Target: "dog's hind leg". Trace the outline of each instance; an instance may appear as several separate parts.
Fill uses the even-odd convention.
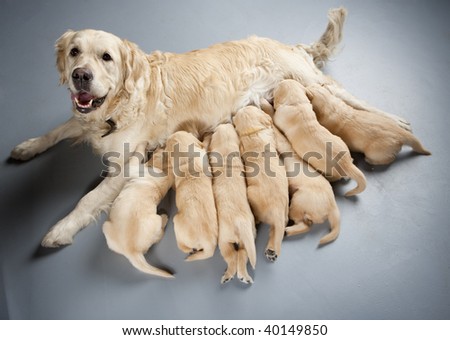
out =
[[[220,252],[223,258],[227,264],[227,268],[221,279],[222,284],[232,280],[237,271],[237,268],[238,254],[235,248],[235,244],[233,243],[225,242],[224,244],[220,245]]]
[[[208,245],[203,248],[197,249],[193,249],[186,258],[185,260],[189,262],[191,261],[202,260],[207,259],[213,256],[214,254],[215,247]]]
[[[272,262],[276,261],[281,251],[281,246],[285,231],[285,224],[278,221],[274,222],[276,223],[270,225],[269,239],[265,251],[265,255],[268,260]]]
[[[340,213],[338,208],[336,204],[334,204],[328,216],[328,220],[330,225],[330,231],[328,234],[321,238],[319,245],[324,245],[333,241],[337,238],[340,232]]]
[[[247,252],[245,248],[240,248],[237,252],[237,276],[240,281],[247,284],[253,283],[253,280],[249,274],[248,275],[247,268],[248,256]]]
[[[310,225],[306,224],[304,221],[300,221],[300,222],[295,224],[291,226],[286,227],[285,230],[286,236],[292,236],[306,233],[310,231]]]
[[[358,99],[351,94],[347,91],[335,81],[330,78],[331,82],[324,85],[334,96],[344,101],[348,105],[352,107],[357,110],[362,111],[368,111],[376,114],[383,115],[395,121],[397,125],[406,130],[411,132],[411,127],[409,122],[403,118],[380,110],[376,108],[371,106],[363,101]],[[364,115],[364,112],[360,113]]]

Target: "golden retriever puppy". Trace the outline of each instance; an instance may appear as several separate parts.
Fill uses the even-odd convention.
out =
[[[332,133],[340,136],[347,145],[350,150],[364,153],[366,161],[370,164],[377,165],[382,165],[389,164],[395,160],[396,156],[400,151],[403,145],[411,146],[415,152],[425,155],[430,155],[431,153],[423,147],[419,140],[410,132],[400,127],[387,117],[368,111],[357,110],[332,94],[327,88],[317,84],[307,86],[306,93],[310,100],[317,117],[318,121]]]
[[[292,80],[286,80],[281,82],[274,92],[274,109],[275,107],[274,123],[286,136],[299,156],[332,181],[348,177],[353,179],[357,182],[357,186],[344,195],[351,196],[362,192],[366,186],[366,180],[364,175],[354,164],[348,148],[341,138],[332,134],[317,121],[316,117],[308,98],[304,87],[296,81]]]
[[[207,154],[201,142],[190,133],[184,131],[180,131],[175,133],[168,138],[166,148],[170,153],[170,160],[175,179],[176,199],[176,204],[178,211],[173,220],[176,239],[179,249],[188,254],[186,261],[206,259],[213,256],[218,241],[218,226],[217,215],[212,186],[212,176],[210,172]]]
[[[167,278],[173,277],[173,275],[163,270],[150,265],[146,260],[144,255],[152,245],[159,242],[163,236],[168,219],[167,214],[158,215],[157,210],[158,205],[172,185],[173,181],[173,176],[166,174],[159,168],[154,166],[150,169],[145,169],[142,163],[139,167],[136,157],[131,157],[130,164],[132,175],[132,179],[128,181],[112,205],[108,220],[103,224],[103,232],[110,249],[125,256],[131,263],[135,267],[141,271],[150,274]],[[141,155],[145,155],[145,147],[141,144],[136,151]],[[157,153],[153,154],[158,157]]]
[[[247,189],[243,164],[240,153],[240,143],[239,138],[232,124],[221,124],[215,130],[209,143],[209,152],[210,164],[213,175],[213,190],[217,209],[219,230],[218,243],[221,254],[227,264],[227,268],[220,282],[224,283],[232,279],[236,273],[239,280],[245,283],[252,283],[253,281],[247,270],[247,259],[255,269],[256,261],[255,237],[256,233],[254,217],[247,199]]]
[[[294,223],[294,225],[286,227],[286,235],[291,236],[308,232],[312,224],[323,223],[328,219],[330,227],[330,233],[324,236],[320,241],[319,245],[323,245],[333,241],[338,237],[340,230],[340,213],[336,203],[331,185],[326,179],[311,166],[305,162],[296,154],[287,138],[274,126],[273,128],[275,136],[277,148],[286,170],[289,186],[290,203],[289,210],[289,217]],[[274,113],[273,108],[265,99],[261,99],[261,108],[272,117]]]
[[[281,252],[281,245],[288,219],[289,200],[288,189],[288,183],[284,166],[281,163],[276,150],[276,143],[272,127],[272,119],[257,107],[249,106],[238,111],[233,120],[235,127],[240,139],[240,146],[244,161],[246,173],[248,199],[253,212],[258,221],[269,224],[270,228],[269,239],[264,253],[269,261],[275,261]]]

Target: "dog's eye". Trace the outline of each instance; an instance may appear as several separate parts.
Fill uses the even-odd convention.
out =
[[[112,58],[110,54],[105,52],[102,57],[103,60],[106,61],[112,61]]]
[[[70,50],[70,54],[72,57],[76,57],[80,52],[78,48],[73,48]]]

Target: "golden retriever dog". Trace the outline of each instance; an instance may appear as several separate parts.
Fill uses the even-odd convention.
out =
[[[357,182],[357,186],[344,195],[351,196],[362,192],[366,186],[365,176],[354,164],[348,148],[341,138],[332,134],[318,122],[309,100],[306,94],[306,90],[299,82],[292,80],[283,80],[274,91],[274,106],[275,110],[274,121],[275,125],[286,135],[296,153],[305,161],[329,179],[333,181],[348,177],[353,179]]]
[[[360,152],[364,153],[366,162],[375,165],[384,165],[389,164],[395,160],[396,156],[400,151],[403,145],[408,145],[416,152],[420,154],[427,155],[431,154],[410,131],[404,130],[387,117],[368,111],[361,112],[333,95],[327,88],[318,84],[314,84],[307,87],[306,93],[312,104],[317,117],[318,121],[332,133],[341,137],[351,151]]]
[[[176,204],[178,211],[173,220],[176,239],[179,249],[188,254],[186,260],[190,261],[206,259],[213,256],[218,240],[218,221],[212,186],[212,176],[210,172],[207,153],[200,141],[190,133],[183,131],[179,131],[168,137],[166,149],[170,152],[171,167],[175,178]]]
[[[153,244],[157,243],[162,239],[168,219],[166,214],[158,215],[157,210],[158,205],[173,184],[173,176],[163,172],[162,167],[153,166],[149,169],[142,171],[143,165],[136,164],[136,157],[130,158],[132,176],[112,205],[108,219],[103,226],[103,232],[110,249],[126,257],[134,267],[145,273],[168,278],[174,277],[173,275],[163,270],[150,265],[143,256]],[[145,146],[140,145],[136,151],[141,155],[145,155]],[[159,157],[156,152],[153,157]]]
[[[340,213],[336,203],[331,185],[326,179],[311,166],[305,162],[296,154],[287,138],[274,126],[273,128],[275,136],[277,148],[286,170],[289,186],[290,203],[289,210],[289,219],[293,221],[294,225],[286,227],[286,236],[291,236],[308,232],[312,224],[323,223],[328,219],[331,231],[320,240],[319,245],[323,245],[332,242],[338,237],[340,230]],[[272,117],[275,114],[273,108],[266,100],[261,99],[261,109]]]
[[[220,282],[225,283],[232,279],[236,273],[239,280],[245,283],[254,283],[247,271],[247,259],[255,269],[256,261],[255,239],[256,233],[254,217],[247,199],[247,188],[243,164],[241,159],[239,138],[232,124],[221,124],[214,131],[209,144],[209,152],[210,164],[213,175],[213,190],[217,209],[219,230],[218,243],[221,254],[227,264],[227,268]]]
[[[306,86],[316,83],[327,83],[337,96],[352,104],[383,115],[388,115],[365,104],[340,87],[335,81],[324,75],[318,67],[326,61],[341,39],[346,10],[339,8],[330,11],[328,27],[318,41],[310,45],[287,45],[270,39],[254,37],[238,41],[224,43],[182,54],[155,52],[147,55],[133,43],[106,32],[95,30],[67,31],[56,41],[56,63],[62,85],[68,86],[73,106],[73,117],[45,135],[25,141],[12,150],[11,157],[20,160],[27,160],[65,139],[72,139],[89,143],[98,154],[105,156],[112,153],[121,155],[114,159],[114,169],[123,167],[128,156],[124,149],[126,143],[132,151],[140,142],[149,141],[151,149],[163,144],[181,123],[190,120],[200,119],[212,127],[225,120],[230,119],[232,113],[262,97],[270,99],[273,90],[281,80],[294,78]],[[71,244],[76,234],[103,211],[107,211],[126,181],[123,174],[113,171],[99,185],[80,200],[74,210],[52,227],[42,241],[44,247],[54,247]],[[400,118],[390,115],[402,127],[409,129],[409,124]]]
[[[269,239],[265,251],[266,258],[270,261],[274,262],[281,253],[281,245],[288,219],[289,200],[288,185],[285,168],[281,163],[276,150],[276,142],[272,127],[272,119],[261,110],[253,106],[249,106],[239,110],[233,118],[233,122],[240,139],[240,148],[244,160],[247,184],[247,197],[257,221],[267,223],[270,227]]]

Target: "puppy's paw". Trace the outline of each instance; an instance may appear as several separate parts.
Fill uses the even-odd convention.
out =
[[[15,147],[11,152],[10,156],[11,158],[16,160],[25,161],[29,160],[34,157],[41,152],[41,139],[42,138],[38,137],[36,138],[32,138],[25,141]]]
[[[266,258],[271,262],[275,262],[276,261],[278,256],[274,250],[270,249],[266,249],[265,254]]]
[[[227,273],[226,273],[222,276],[221,280],[221,284],[224,284],[232,280],[233,278],[233,276]]]
[[[238,276],[238,278],[242,283],[247,284],[253,284],[253,280],[249,275],[245,275],[241,277]]]
[[[188,255],[188,256],[193,255],[197,253],[203,249],[192,248]]]
[[[72,244],[73,240],[73,236],[60,230],[62,228],[58,228],[54,227],[48,232],[40,244],[44,247],[51,248],[56,248],[61,246],[68,245]]]

